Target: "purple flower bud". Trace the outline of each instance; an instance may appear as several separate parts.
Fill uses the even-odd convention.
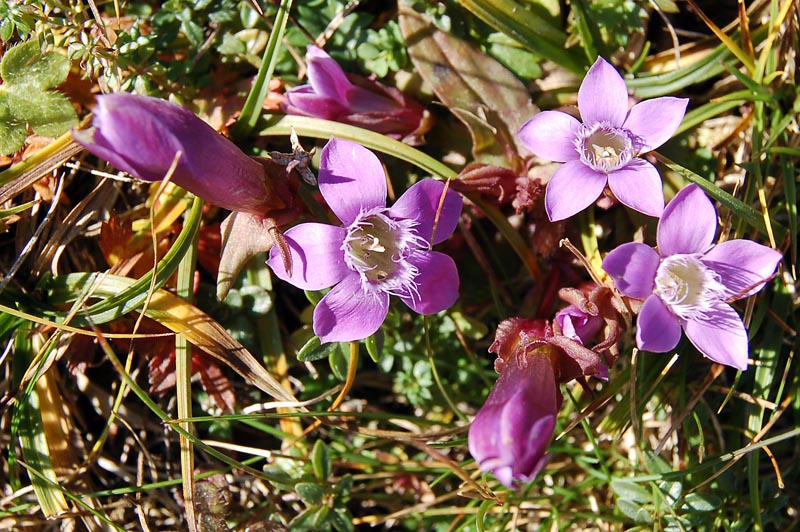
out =
[[[598,315],[591,315],[574,305],[569,305],[556,313],[555,319],[559,326],[563,335],[576,341],[584,345],[588,344],[600,330],[603,324],[603,318]]]
[[[259,214],[284,207],[285,203],[273,190],[274,185],[262,164],[246,155],[236,146],[187,109],[165,100],[126,93],[117,93],[98,96],[92,127],[85,130],[73,130],[73,139],[93,154],[108,161],[119,169],[145,181],[158,181],[166,176],[178,152],[181,156],[172,176],[172,181],[210,203],[231,210]]]
[[[308,74],[308,84],[288,90],[283,108],[287,114],[307,116],[330,120],[365,128],[413,144],[419,144],[419,137],[430,128],[430,115],[419,103],[407,98],[398,90],[384,85],[371,78],[345,74],[344,70],[325,52],[316,46],[309,46],[307,52]]]
[[[517,483],[531,481],[547,461],[546,451],[553,436],[560,399],[560,392],[557,387],[555,373],[550,357],[544,352],[553,348],[545,346],[531,352],[512,356],[506,360],[499,377],[486,402],[473,420],[468,436],[469,450],[483,471],[492,472],[503,485],[513,488]]]

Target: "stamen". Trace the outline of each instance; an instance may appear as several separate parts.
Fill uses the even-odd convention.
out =
[[[613,127],[602,121],[590,127],[583,126],[576,140],[576,147],[584,164],[596,170],[606,173],[625,166],[634,155],[634,144],[627,130]]]
[[[414,251],[428,249],[428,242],[417,234],[416,229],[417,221],[407,219],[395,220],[387,216],[385,207],[360,213],[349,228],[342,247],[347,265],[360,274],[363,291],[370,293],[383,293],[416,299],[420,297],[415,279],[419,273],[418,269],[406,260]]]
[[[662,260],[656,273],[654,291],[675,315],[683,319],[697,319],[712,309],[714,303],[723,299],[724,287],[720,282],[717,274],[702,263],[697,255],[673,255]]]

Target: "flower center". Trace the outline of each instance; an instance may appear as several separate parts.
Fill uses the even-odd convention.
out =
[[[345,260],[349,267],[359,273],[363,288],[367,291],[379,290],[394,295],[406,296],[416,294],[417,290],[414,279],[420,271],[407,260],[413,251],[427,248],[427,242],[418,236],[414,228],[417,224],[416,220],[407,219],[395,220],[386,215],[385,207],[361,213],[349,227],[342,249],[345,253]]]
[[[583,125],[576,141],[576,147],[583,163],[595,170],[605,173],[618,169],[626,165],[634,155],[634,146],[628,131],[620,128],[615,128],[604,122],[600,122],[589,127]]]
[[[353,227],[348,233],[348,252],[354,264],[360,267],[367,278],[372,281],[383,281],[395,273],[397,266],[398,251],[395,247],[397,236],[392,228],[384,217],[375,215],[365,218],[361,225]]]
[[[673,255],[662,260],[656,272],[654,291],[676,316],[683,319],[696,319],[711,309],[714,303],[724,299],[724,288],[715,272],[704,265],[700,260],[698,255]]]

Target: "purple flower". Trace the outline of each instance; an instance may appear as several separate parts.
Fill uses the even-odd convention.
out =
[[[560,402],[560,393],[557,388],[554,370],[549,357],[538,353],[510,357],[504,366],[496,383],[484,405],[475,417],[469,429],[468,442],[470,453],[478,463],[482,471],[492,472],[503,485],[513,488],[517,482],[529,482],[534,478],[548,460],[546,452],[553,435]]]
[[[600,330],[604,323],[603,317],[596,315],[592,315],[586,312],[575,305],[569,305],[556,313],[555,320],[558,324],[561,330],[561,334],[578,342],[584,345],[588,344]]]
[[[429,113],[415,101],[405,98],[401,92],[371,79],[346,74],[334,59],[318,47],[310,45],[307,50],[308,84],[288,90],[283,108],[286,113],[320,118],[354,125],[414,144],[419,143],[419,138],[430,126]]]
[[[500,323],[489,351],[498,354],[493,367],[500,375],[484,405],[474,418],[468,434],[469,451],[483,471],[492,472],[506,487],[513,487],[518,483],[531,481],[547,461],[546,451],[553,435],[557,413],[562,399],[558,384],[562,362],[568,362],[569,355],[546,341],[553,334],[549,323],[542,319],[509,318]],[[575,375],[563,376],[569,381]]]
[[[267,178],[264,166],[246,155],[236,146],[187,109],[165,100],[126,93],[117,93],[98,96],[91,129],[73,130],[72,135],[76,142],[93,154],[108,161],[119,169],[145,181],[155,181],[163,179],[172,165],[177,152],[182,152],[171,181],[211,203],[230,210],[258,214],[286,206],[273,189],[273,181]]]
[[[717,223],[716,210],[711,202],[697,185],[689,185],[679,192],[666,208],[657,228],[658,251],[642,243],[625,243],[609,253],[603,262],[603,267],[616,282],[618,289],[626,296],[646,299],[639,314],[636,338],[638,348],[653,352],[671,351],[680,339],[681,329],[698,350],[713,361],[743,370],[747,368],[748,350],[747,332],[741,319],[728,302],[758,292],[775,270],[782,257],[781,252],[747,240],[730,240],[712,247]]]
[[[564,164],[553,174],[546,188],[545,199],[546,210],[551,221],[561,220],[576,214],[598,199],[607,185],[619,201],[631,208],[651,216],[660,216],[664,208],[662,184],[658,171],[653,165],[637,156],[659,147],[673,135],[683,118],[688,100],[679,98],[663,97],[640,102],[628,110],[628,92],[624,81],[611,64],[599,57],[585,76],[578,93],[578,104],[583,124],[568,114],[557,111],[540,112],[523,125],[518,134],[525,145],[537,156]]]
[[[386,207],[387,187],[385,173],[379,160],[372,152],[353,142],[332,138],[322,150],[318,181],[321,194],[343,226],[306,223],[291,228],[284,234],[292,271],[287,272],[281,250],[273,247],[267,262],[278,277],[304,290],[318,290],[333,287],[316,306],[313,316],[313,329],[323,342],[350,341],[366,338],[377,331],[387,316],[390,295],[397,296],[413,310],[421,314],[437,313],[451,306],[458,297],[458,274],[454,261],[447,255],[429,250],[429,246],[446,240],[456,228],[462,205],[460,196],[445,189],[444,183],[431,179],[422,180],[410,187],[392,207]],[[444,202],[436,223],[438,205],[444,193]]]

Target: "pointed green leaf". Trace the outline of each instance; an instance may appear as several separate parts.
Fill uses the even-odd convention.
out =
[[[317,440],[314,445],[311,455],[312,468],[317,479],[321,482],[325,482],[331,474],[331,467],[332,469],[330,454],[328,447],[322,440]]]
[[[327,357],[338,347],[338,343],[330,343],[322,344],[318,336],[312,336],[297,353],[297,357],[298,361],[303,362],[319,360]]]
[[[322,504],[324,493],[323,488],[316,484],[307,482],[301,482],[295,485],[295,489],[299,497],[307,504],[311,506]]]

